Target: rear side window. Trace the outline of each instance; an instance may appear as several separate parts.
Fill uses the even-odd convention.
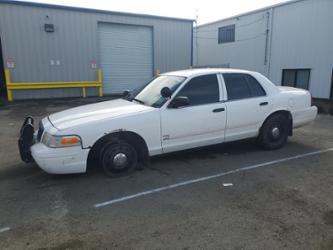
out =
[[[226,87],[228,98],[228,100],[235,100],[249,98],[251,97],[251,92],[249,86],[245,77],[243,74],[225,74],[223,75]]]
[[[177,95],[178,96],[184,96],[188,97],[190,102],[190,106],[207,104],[219,102],[219,86],[216,73],[211,75],[207,75],[196,77],[190,80],[180,91]]]
[[[261,85],[254,77],[250,75],[246,75],[247,80],[250,88],[252,97],[266,96],[266,93]]]
[[[223,74],[224,79],[228,96],[228,100],[236,100],[249,98],[254,97],[265,96],[266,94],[264,90],[260,84],[255,78],[250,75],[244,74],[237,74],[231,73],[233,74]]]

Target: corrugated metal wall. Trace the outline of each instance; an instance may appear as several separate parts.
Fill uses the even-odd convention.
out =
[[[309,89],[313,96],[319,98],[329,98],[330,93],[333,64],[333,31],[332,27],[333,21],[333,0],[303,0],[258,11],[226,20],[199,27],[197,34],[198,39],[194,41],[194,45],[197,45],[197,50],[194,46],[196,53],[193,59],[197,59],[194,64],[199,66],[206,65],[212,65],[229,64],[231,68],[239,68],[258,71],[269,77],[275,84],[280,85],[282,80],[282,69],[311,68],[310,85]],[[219,27],[225,26],[230,24],[236,24],[236,42],[225,44],[218,44],[217,36]],[[272,21],[272,26],[269,25],[270,32],[272,32],[271,43],[269,39],[267,55],[270,63],[265,64],[266,37],[265,32],[267,25],[267,21]],[[267,20],[267,12],[270,16],[270,20]]]
[[[162,72],[179,69],[188,68],[191,64],[191,47],[192,21],[157,18],[131,15],[83,12],[61,9],[15,5],[0,3],[0,34],[2,42],[4,60],[15,60],[15,68],[11,69],[13,82],[65,81],[97,80],[97,69],[92,69],[91,64],[95,60],[99,68],[98,47],[98,22],[152,26],[154,31],[153,37],[154,51],[154,69],[160,68]],[[13,91],[14,99],[31,98],[41,98],[75,96],[81,96],[81,89],[57,89],[53,90]],[[55,27],[55,33],[45,33],[44,28],[44,23],[52,23]],[[89,90],[87,94],[97,94],[97,90]]]

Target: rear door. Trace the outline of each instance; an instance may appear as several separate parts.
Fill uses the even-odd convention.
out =
[[[176,95],[177,96],[184,96],[189,97],[190,105],[182,108],[174,108],[164,107],[161,111],[162,143],[163,152],[169,152],[223,142],[224,140],[224,132],[226,121],[226,105],[221,101],[220,94],[222,89],[216,74],[212,74],[195,77],[188,81]]]
[[[258,134],[259,128],[264,120],[270,112],[272,105],[264,89],[258,81],[258,80],[251,75],[240,73],[224,73],[223,76],[227,97],[226,106],[228,115],[227,120],[225,140],[228,141],[237,140],[257,136]]]

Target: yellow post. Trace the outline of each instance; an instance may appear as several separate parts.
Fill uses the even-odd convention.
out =
[[[158,67],[156,70],[156,75],[159,76],[160,74],[160,69]]]
[[[87,96],[86,92],[86,88],[82,88],[82,94],[84,98]]]
[[[98,81],[100,85],[99,90],[99,96],[102,97],[103,96],[102,81],[102,70],[100,69],[98,69]]]
[[[11,82],[11,78],[9,69],[5,69],[5,79],[6,83],[7,95],[8,101],[12,102],[11,101],[13,100],[12,93],[12,92],[9,86],[8,86]]]

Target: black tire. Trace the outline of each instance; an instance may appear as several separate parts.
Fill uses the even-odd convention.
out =
[[[102,148],[100,152],[100,164],[106,174],[111,177],[115,177],[127,175],[133,171],[137,165],[138,159],[137,153],[134,147],[125,141],[121,140],[114,140],[116,141],[111,141],[105,144]]]
[[[260,144],[264,149],[271,150],[278,149],[284,146],[286,143],[288,139],[289,131],[289,125],[288,118],[285,116],[281,114],[276,114],[272,116],[268,118],[268,119],[263,125],[260,131],[260,133],[258,139]]]

